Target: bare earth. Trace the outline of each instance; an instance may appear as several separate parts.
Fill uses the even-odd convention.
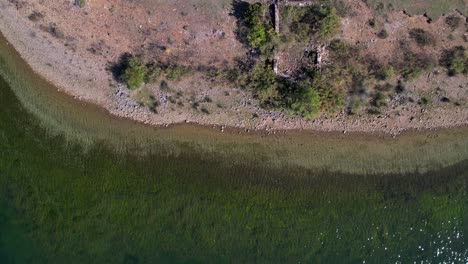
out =
[[[138,91],[129,91],[125,86],[114,81],[108,67],[124,52],[143,53],[148,57],[163,61],[174,61],[189,67],[210,66],[220,68],[232,65],[234,59],[243,57],[247,51],[235,38],[236,20],[231,14],[231,0],[208,0],[204,1],[186,0],[173,1],[153,0],[132,1],[114,0],[89,0],[85,8],[78,8],[70,1],[45,0],[41,1],[0,0],[0,31],[34,70],[61,90],[79,99],[95,103],[105,108],[113,115],[130,118],[148,124],[165,126],[176,123],[194,123],[213,126],[222,130],[226,127],[235,127],[250,130],[269,130],[307,129],[323,131],[362,132],[383,132],[394,134],[410,129],[432,129],[445,127],[466,126],[468,122],[468,81],[466,76],[447,77],[446,70],[439,67],[416,80],[406,84],[407,95],[416,102],[422,97],[430,98],[429,104],[424,106],[416,103],[401,104],[399,96],[394,96],[379,116],[366,114],[350,116],[343,112],[309,121],[277,111],[264,110],[248,91],[215,82],[198,73],[176,82],[168,82],[169,89],[160,90],[159,85],[147,85]],[[450,13],[462,18],[462,25],[453,31],[447,27],[442,16],[429,24],[424,16],[409,16],[401,11],[392,12],[378,21],[379,27],[371,28],[367,23],[373,16],[372,11],[361,1],[347,0],[348,5],[354,15],[343,18],[340,36],[350,42],[366,48],[373,56],[384,62],[397,56],[400,40],[407,38],[410,28],[423,28],[435,36],[436,45],[424,48],[423,52],[437,59],[443,49],[458,46],[467,46],[467,27],[466,18],[457,12]],[[153,94],[160,104],[154,114],[138,103],[141,93]],[[376,34],[384,27],[390,36],[385,39],[376,38]],[[209,111],[209,115],[190,106],[194,102]],[[444,97],[450,98],[450,102],[442,102]],[[422,48],[413,46],[416,50]]]

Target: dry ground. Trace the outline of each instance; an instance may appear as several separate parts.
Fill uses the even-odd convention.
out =
[[[78,8],[70,1],[44,0],[40,1],[0,0],[0,16],[9,16],[23,26],[17,26],[16,30],[23,31],[23,42],[26,47],[22,55],[27,59],[29,54],[42,52],[45,61],[43,49],[36,47],[27,47],[27,38],[38,39],[50,44],[49,49],[57,50],[57,57],[70,53],[78,56],[84,62],[93,62],[96,66],[116,62],[122,53],[144,54],[147,58],[190,66],[207,66],[222,67],[233,64],[234,58],[243,58],[248,51],[235,38],[236,21],[232,14],[231,0],[142,0],[136,1],[114,0],[89,0],[86,8]],[[280,112],[263,110],[248,92],[224,83],[213,82],[201,74],[195,74],[179,82],[168,82],[168,89],[161,89],[160,83],[145,86],[143,91],[131,92],[113,82],[105,87],[100,81],[96,88],[107,91],[110,102],[105,107],[114,114],[133,118],[151,124],[161,124],[190,121],[199,123],[235,126],[256,129],[274,128],[278,129],[305,128],[324,130],[373,131],[385,131],[393,133],[409,128],[436,127],[466,124],[468,120],[467,102],[468,88],[466,77],[462,76],[448,78],[445,71],[440,67],[418,79],[407,84],[408,94],[416,99],[427,95],[432,101],[425,107],[415,104],[399,104],[400,98],[394,98],[380,116],[361,116],[349,118],[343,113],[322,117],[312,122],[288,116]],[[449,13],[462,17],[463,23],[453,31],[447,28],[443,16],[428,23],[428,18],[421,15],[410,16],[399,10],[380,14],[360,0],[342,0],[349,12],[342,20],[340,37],[365,49],[368,53],[383,63],[399,56],[399,47],[401,40],[408,39],[408,31],[413,28],[423,28],[435,36],[435,45],[422,48],[411,43],[411,49],[423,52],[437,59],[443,49],[459,45],[466,46],[467,31],[466,18],[455,12]],[[159,102],[156,115],[140,105],[148,94],[154,96]],[[294,56],[300,57],[304,53],[284,50],[285,61],[294,61]],[[386,29],[389,35],[385,40],[375,36],[380,29]],[[103,79],[111,79],[111,74],[100,66],[100,75],[107,74]],[[83,66],[79,71],[97,74],[93,68]],[[59,68],[68,61],[57,59],[53,69]],[[368,21],[373,18],[377,21],[375,28],[369,26]],[[451,98],[450,104],[439,100],[443,97]],[[97,78],[90,79],[88,87]],[[7,12],[7,7],[16,12]],[[73,82],[76,78],[61,83]],[[93,98],[91,94],[82,98]],[[86,89],[82,94],[90,93]]]

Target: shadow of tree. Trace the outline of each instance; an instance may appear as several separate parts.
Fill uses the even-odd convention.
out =
[[[128,67],[129,59],[133,57],[132,56],[130,53],[123,53],[119,58],[119,60],[117,62],[111,63],[108,69],[111,72],[114,79],[119,82],[122,82],[122,78],[121,78],[125,71]]]
[[[248,27],[246,26],[243,18],[245,13],[249,7],[250,4],[248,2],[240,0],[233,0],[232,3],[232,10],[230,14],[232,16],[237,19],[236,20],[236,29],[234,33],[235,33],[237,40],[243,44],[247,44],[247,38],[246,38],[248,31]]]

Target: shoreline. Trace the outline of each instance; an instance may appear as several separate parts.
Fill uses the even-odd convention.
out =
[[[57,92],[46,79],[34,73],[30,67],[20,58],[11,45],[7,46],[0,41],[0,72],[21,106],[27,112],[37,118],[41,127],[52,137],[65,137],[67,141],[79,143],[85,152],[102,143],[118,153],[130,153],[137,156],[150,155],[154,152],[177,156],[189,150],[196,150],[203,158],[218,157],[229,166],[233,165],[232,157],[243,157],[238,160],[242,165],[248,159],[274,167],[297,166],[320,171],[324,170],[336,172],[371,173],[392,173],[429,171],[467,159],[467,127],[459,128],[402,132],[396,139],[390,134],[353,132],[344,134],[338,131],[330,132],[307,130],[290,130],[268,135],[266,131],[248,132],[234,128],[226,128],[224,133],[209,126],[190,124],[172,125],[161,129],[126,118],[117,118],[98,105],[74,99],[63,92]]]
[[[90,57],[80,56],[79,52],[73,52],[69,51],[59,43],[54,43],[54,39],[43,37],[30,38],[37,29],[28,27],[27,21],[20,21],[24,18],[15,17],[13,8],[0,5],[4,9],[0,15],[0,40],[5,39],[18,53],[23,60],[35,73],[43,78],[59,91],[65,93],[70,97],[97,105],[113,116],[132,120],[149,126],[165,128],[169,127],[182,126],[186,124],[215,129],[223,132],[227,131],[266,134],[284,133],[288,131],[300,131],[318,133],[337,133],[378,134],[394,136],[410,131],[435,130],[468,126],[468,115],[465,115],[466,110],[461,110],[462,120],[454,118],[451,114],[450,110],[438,108],[420,112],[419,118],[415,118],[415,122],[405,123],[398,122],[402,118],[384,116],[376,117],[351,117],[342,113],[332,117],[321,117],[311,121],[307,121],[302,118],[287,116],[281,112],[259,109],[261,120],[250,120],[231,113],[232,109],[220,114],[212,114],[207,117],[202,114],[184,113],[176,116],[169,114],[152,114],[146,109],[139,108],[129,102],[129,97],[125,98],[123,104],[115,99],[116,94],[129,93],[121,84],[114,88],[106,70],[106,63]],[[63,71],[62,76],[56,74]],[[42,56],[46,54],[51,56]]]

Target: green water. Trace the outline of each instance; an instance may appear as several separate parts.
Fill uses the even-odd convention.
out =
[[[433,262],[468,262],[468,196],[468,130],[456,129],[434,132],[409,133],[396,139],[379,136],[318,134],[293,132],[278,136],[225,134],[205,128],[184,126],[167,129],[148,128],[131,122],[112,118],[97,108],[71,100],[52,89],[26,67],[12,50],[0,45],[0,147],[0,263],[193,263],[256,262],[363,263],[386,263],[422,261]]]

